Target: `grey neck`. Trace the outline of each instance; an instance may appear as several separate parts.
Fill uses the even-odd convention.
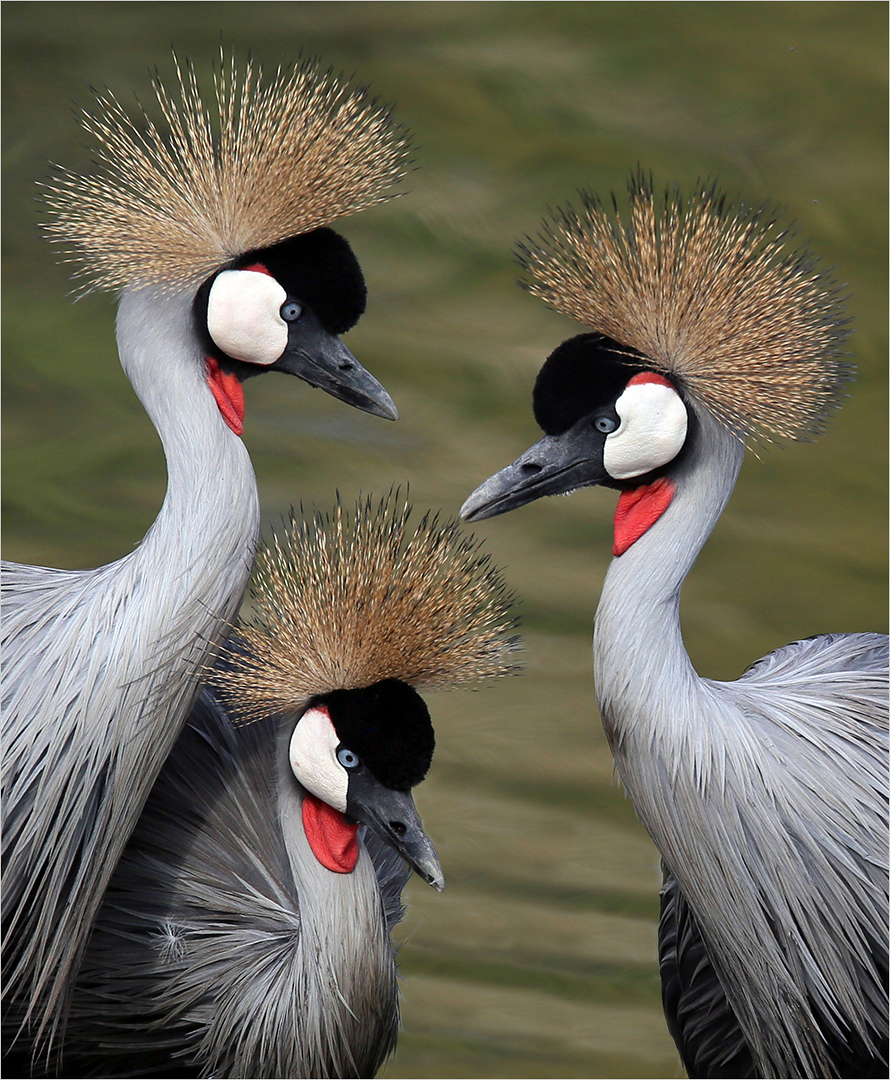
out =
[[[679,691],[694,692],[699,682],[683,643],[679,615],[680,590],[685,579],[733,491],[745,452],[742,441],[705,414],[697,420],[686,456],[672,477],[677,486],[673,501],[658,521],[624,553],[613,560],[606,577],[595,622],[594,664],[597,693],[607,731],[623,780],[624,744],[634,731],[645,744],[662,730],[660,713],[663,706],[672,716]]]
[[[279,818],[300,907],[300,949],[305,961],[294,964],[301,981],[295,1005],[299,1011],[301,1068],[312,1066],[315,1070],[301,1075],[368,1075],[369,1062],[380,1062],[394,1046],[399,1021],[398,996],[395,961],[372,857],[360,841],[359,859],[351,873],[335,873],[325,868],[316,858],[303,829],[302,814],[303,789],[290,770],[287,749],[293,724],[285,723],[279,736]]]
[[[226,426],[205,379],[204,355],[192,325],[191,294],[169,294],[147,289],[125,291],[120,300],[117,322],[117,336],[122,365],[162,440],[167,463],[168,485],[163,507],[140,547],[137,559],[144,563],[163,561],[167,588],[177,581],[182,582],[182,597],[200,576],[221,602],[227,619],[233,607],[228,595],[237,592],[236,607],[252,564],[259,523],[259,508],[254,473],[243,441]]]

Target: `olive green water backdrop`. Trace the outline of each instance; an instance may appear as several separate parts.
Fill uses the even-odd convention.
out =
[[[409,483],[413,504],[455,514],[470,490],[537,439],[529,398],[535,373],[549,351],[580,328],[515,287],[512,243],[583,186],[620,193],[637,164],[653,171],[658,187],[716,176],[730,195],[785,205],[800,235],[848,287],[858,379],[824,439],[750,454],[734,497],[684,588],[683,615],[687,646],[701,674],[730,679],[771,648],[816,632],[885,628],[886,273],[886,5],[879,3],[4,3],[4,554],[11,559],[67,567],[91,566],[122,556],[140,541],[162,502],[166,478],[159,441],[118,365],[113,336],[114,302],[102,294],[72,303],[66,271],[39,233],[35,186],[51,160],[82,169],[89,159],[70,104],[90,104],[89,84],[150,103],[149,67],[172,76],[171,47],[193,60],[206,85],[221,43],[268,66],[309,54],[368,83],[414,134],[416,164],[401,199],[340,222],[368,276],[370,307],[346,344],[388,388],[402,413],[397,425],[366,416],[292,379],[262,378],[248,383],[245,437],[258,475],[266,532],[295,501],[329,507],[338,488],[346,500]],[[614,492],[586,489],[567,499],[543,501],[476,527],[522,601],[526,672],[480,691],[430,695],[439,744],[431,774],[416,796],[449,882],[442,896],[413,881],[400,939],[404,1031],[387,1077],[674,1077],[682,1074],[661,1014],[655,956],[658,856],[616,782],[594,703],[590,654],[592,618],[609,557]]]

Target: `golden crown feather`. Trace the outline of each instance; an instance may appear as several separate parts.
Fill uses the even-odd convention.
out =
[[[288,528],[259,553],[252,590],[253,616],[237,629],[246,650],[229,650],[226,664],[215,670],[212,681],[245,722],[301,708],[310,697],[333,690],[366,687],[388,678],[399,679],[422,691],[471,684],[516,671],[511,655],[520,645],[513,633],[517,622],[510,613],[513,596],[477,540],[461,531],[458,523],[427,513],[413,526],[411,506],[393,491],[376,502],[370,497],[358,500],[351,515],[338,500],[334,511],[301,521],[292,516]]]
[[[97,95],[94,111],[82,110],[79,120],[96,141],[97,174],[83,177],[62,168],[45,186],[45,201],[56,216],[44,226],[53,240],[66,245],[68,261],[75,262],[86,289],[118,289],[149,284],[171,287],[194,286],[239,255],[320,227],[391,197],[388,190],[404,176],[409,143],[405,133],[366,91],[319,69],[311,58],[277,70],[269,79],[251,59],[240,73],[234,59],[223,56],[215,76],[212,108],[204,104],[194,66],[175,61],[176,81],[172,92],[155,76],[153,86],[163,120],[159,127],[143,110],[132,118],[110,90]]]
[[[699,403],[740,436],[797,438],[820,430],[825,414],[837,401],[840,385],[851,376],[851,367],[839,359],[847,334],[837,288],[806,251],[789,250],[789,235],[769,206],[754,208],[732,204],[711,184],[684,201],[677,189],[667,192],[657,208],[651,179],[638,172],[629,182],[630,214],[624,222],[614,195],[610,212],[594,194],[582,191],[582,213],[565,206],[544,222],[542,233],[519,244],[516,258],[532,278],[524,287],[559,311],[646,357],[655,369],[675,380]]]

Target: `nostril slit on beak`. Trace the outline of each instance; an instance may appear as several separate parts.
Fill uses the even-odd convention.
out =
[[[337,365],[341,371],[351,371],[354,367],[354,363],[349,361],[342,361]]]
[[[540,472],[543,466],[533,462],[524,462],[521,466],[522,472],[527,475],[533,475]]]
[[[407,828],[405,824],[399,821],[391,821],[389,825],[394,834],[400,837],[404,836],[407,832]]]

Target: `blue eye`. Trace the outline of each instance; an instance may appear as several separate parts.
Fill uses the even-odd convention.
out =
[[[303,310],[302,306],[295,301],[288,301],[280,308],[280,314],[282,319],[287,322],[292,322],[298,320],[302,314]]]
[[[597,431],[608,434],[615,431],[619,425],[617,419],[608,415],[602,415],[594,418],[593,425]]]
[[[344,768],[352,770],[357,769],[361,764],[359,757],[352,751],[345,747],[341,746],[337,751],[337,758],[339,762]]]

